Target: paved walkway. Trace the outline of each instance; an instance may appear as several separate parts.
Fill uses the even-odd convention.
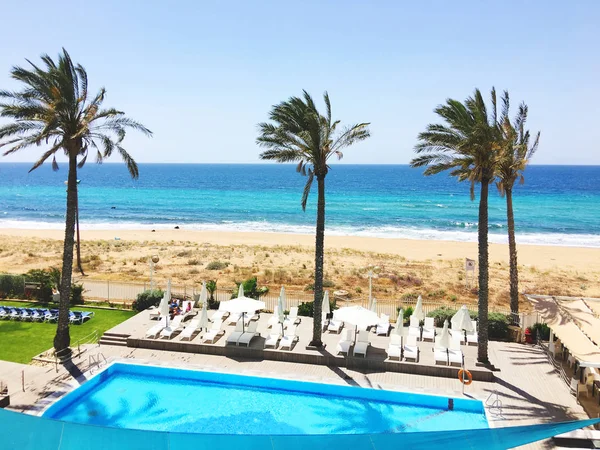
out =
[[[206,370],[338,384],[347,384],[356,386],[443,395],[461,396],[461,385],[456,379],[387,372],[365,373],[342,368],[273,361],[251,361],[211,355],[169,352],[111,346],[93,346],[70,368],[71,374],[62,366],[57,373],[53,367],[39,367],[9,363],[0,363],[0,379],[8,381],[11,398],[11,409],[35,414],[40,412],[57,398],[84,381],[89,364],[89,355],[95,355],[101,352],[111,361],[134,358],[136,362],[185,367]],[[502,409],[486,408],[490,426],[495,427],[520,425],[587,418],[584,411],[559,376],[554,373],[545,353],[538,348],[521,344],[490,342],[490,360],[501,370],[495,373],[496,382],[475,382],[466,389],[465,395],[484,401],[496,390],[502,405]],[[20,370],[26,370],[26,392],[22,392],[20,382]],[[534,444],[527,448],[549,448],[551,442]]]

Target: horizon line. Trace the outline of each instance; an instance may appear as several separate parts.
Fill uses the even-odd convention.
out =
[[[137,162],[138,165],[185,165],[191,164],[196,165],[279,165],[281,166],[286,165],[293,166],[298,164],[296,163],[259,162],[184,162]],[[579,167],[600,167],[600,163],[582,164],[543,163],[541,164],[535,164],[531,163],[527,166],[536,166],[541,167],[546,166]],[[410,163],[340,163],[334,165],[347,166],[410,166]],[[6,161],[0,161],[0,165],[9,164],[35,164],[35,161],[16,161],[12,162]],[[120,165],[124,162],[109,161],[100,163],[103,165]],[[95,162],[91,161],[89,165],[99,165]],[[59,164],[68,164],[65,160],[64,162],[59,162]],[[50,165],[50,163],[41,165],[40,167]]]

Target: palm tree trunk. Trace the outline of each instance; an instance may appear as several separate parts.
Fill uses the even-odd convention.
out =
[[[77,156],[76,152],[70,151],[69,162],[69,170],[67,184],[67,196],[66,219],[63,259],[63,263],[61,275],[60,292],[59,313],[57,331],[54,340],[54,345],[55,351],[61,351],[60,356],[68,356],[69,351],[66,351],[70,344],[69,321],[69,300],[71,289],[71,283],[73,260],[73,254],[76,210],[77,188]]]
[[[478,361],[486,364],[489,362],[488,355],[488,282],[489,262],[488,241],[488,203],[489,179],[482,177],[481,184],[481,193],[479,207],[478,232],[479,273],[478,310]]]
[[[79,213],[78,198],[78,194],[77,192],[76,201],[76,224],[77,248],[76,246],[77,254],[77,265],[78,269],[82,276],[85,276],[85,274],[82,267],[81,260],[81,256],[80,245],[81,247],[79,224]]]
[[[511,312],[518,315],[519,309],[518,273],[517,249],[516,246],[514,218],[512,198],[512,189],[506,189],[505,192],[506,196],[507,208],[508,241],[509,245],[510,282],[510,302]]]
[[[315,259],[314,305],[313,314],[313,338],[309,345],[316,347],[322,347],[321,335],[322,331],[322,323],[321,319],[322,311],[323,287],[324,242],[325,214],[325,175],[317,175],[318,189],[317,221],[316,232]]]

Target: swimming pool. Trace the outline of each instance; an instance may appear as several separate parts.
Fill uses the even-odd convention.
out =
[[[450,398],[373,389],[188,370],[133,364],[115,363],[99,374],[55,403],[45,412],[43,416],[71,422],[134,429],[214,434],[353,434],[428,431],[487,428],[483,405],[480,401],[452,398],[453,410],[448,410]]]

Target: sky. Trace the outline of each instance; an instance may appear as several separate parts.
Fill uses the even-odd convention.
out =
[[[124,145],[138,162],[241,163],[259,162],[260,148],[255,144],[258,123],[267,120],[270,107],[306,89],[322,104],[322,93],[329,91],[334,117],[347,124],[370,121],[371,139],[345,150],[344,164],[406,164],[411,160],[418,133],[429,123],[438,121],[432,110],[448,98],[463,100],[477,87],[488,97],[492,85],[511,94],[513,112],[522,100],[529,104],[529,130],[542,132],[540,146],[533,162],[537,164],[600,164],[600,31],[600,4],[599,0],[557,1],[383,1],[190,1],[33,1],[7,3],[3,7],[0,89],[19,89],[19,85],[9,77],[11,67],[38,60],[41,54],[57,55],[63,47],[87,69],[91,89],[107,88],[105,105],[118,108],[154,131],[151,139],[131,131]],[[44,149],[32,148],[0,161],[34,161]]]

